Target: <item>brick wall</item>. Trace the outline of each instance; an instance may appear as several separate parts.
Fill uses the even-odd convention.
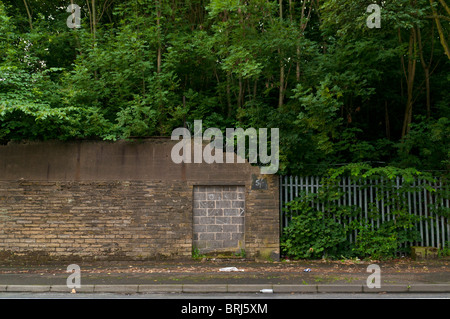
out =
[[[135,142],[90,142],[68,143],[51,142],[7,145],[0,148],[0,258],[13,258],[88,259],[122,259],[129,260],[142,259],[191,257],[192,249],[205,234],[215,234],[204,243],[213,250],[242,248],[250,258],[269,254],[276,259],[279,253],[278,177],[270,175],[259,176],[259,168],[247,164],[175,164],[170,161],[170,151],[174,143],[169,140],[158,139]],[[268,188],[254,189],[255,176],[267,181]],[[199,221],[201,217],[215,218],[206,225]],[[200,208],[206,203],[213,203],[214,207]],[[239,213],[245,212],[243,216],[230,216]],[[200,226],[207,226],[203,234]]]
[[[120,259],[154,257],[190,256],[192,239],[190,211],[193,207],[190,200],[191,188],[182,183],[175,183],[128,181],[102,182],[60,182],[22,181],[17,182],[0,182],[0,250],[26,254],[67,257],[91,257]]]

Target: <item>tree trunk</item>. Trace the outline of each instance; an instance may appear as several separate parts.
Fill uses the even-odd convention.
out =
[[[96,37],[96,13],[95,4],[95,0],[92,0],[92,23],[93,39],[95,45]]]
[[[429,119],[431,115],[431,107],[430,88],[430,75],[429,68],[425,68],[427,69],[424,69],[425,73],[426,89],[426,99],[427,115],[427,119]]]
[[[242,104],[243,96],[243,87],[242,78],[243,77],[239,76],[239,93],[238,95],[237,106],[239,110],[241,108],[243,103]]]
[[[450,60],[450,48],[446,41],[443,29],[439,18],[437,12],[434,7],[434,1],[430,0],[431,7],[438,31],[441,44],[444,49],[445,53]],[[441,4],[443,4],[444,7],[450,16],[450,11],[449,7],[445,4],[445,2],[440,0]]]
[[[279,86],[280,84],[279,91],[279,99],[278,106],[280,109],[283,105],[284,95],[284,84],[285,70],[284,66],[283,55],[281,49],[278,49],[278,53],[280,58],[280,81]],[[283,13],[282,0],[279,0],[279,9],[280,23],[282,22],[283,18]]]
[[[231,80],[230,78],[231,76],[230,71],[227,71],[226,82],[226,91],[227,99],[228,113],[227,111],[228,118],[230,118],[232,114],[232,110],[231,95],[231,88],[230,90],[231,83],[230,85]]]
[[[422,43],[420,27],[418,27],[417,30],[417,36],[419,47],[420,60],[425,74],[426,92],[426,98],[427,118],[429,119],[431,115],[431,100],[430,95],[431,97],[430,86],[430,69],[432,61],[433,55],[433,47],[434,39],[433,41],[434,33],[432,30],[431,35],[432,47],[430,60],[428,64],[425,61],[423,53],[423,47]]]
[[[416,31],[414,26],[410,32],[409,46],[408,53],[408,67],[406,76],[407,92],[407,101],[406,105],[402,130],[402,139],[409,133],[411,121],[412,121],[413,94],[415,74],[416,68]]]
[[[280,84],[279,91],[279,101],[278,106],[280,109],[283,105],[284,95],[284,90],[285,72],[284,63],[282,55],[280,48],[278,51],[280,58],[280,81],[279,86]]]
[[[385,130],[387,139],[391,140],[390,139],[390,124],[388,108],[388,103],[386,99],[385,102]]]
[[[33,30],[32,17],[27,3],[26,0],[23,0],[27,13],[28,17],[29,25],[30,25],[30,29]]]
[[[157,73],[159,74],[161,71],[161,61],[162,57],[161,48],[160,27],[161,9],[160,4],[161,6],[161,2],[159,1],[158,0],[157,17],[157,25],[158,39],[157,58]]]

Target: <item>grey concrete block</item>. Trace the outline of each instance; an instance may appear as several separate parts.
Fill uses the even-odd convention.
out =
[[[224,216],[239,216],[239,209],[224,209]]]
[[[217,248],[223,248],[223,241],[207,241],[206,245],[208,246],[205,248],[212,248],[210,249]]]
[[[216,221],[215,219],[216,224],[230,224],[231,222],[231,217],[216,217]]]
[[[224,241],[224,248],[236,248],[236,249],[240,247],[239,242],[238,240],[232,239],[230,240]]]
[[[219,208],[231,208],[232,206],[232,201],[226,200],[223,200],[215,202],[216,203],[216,207]]]
[[[210,233],[206,232],[204,233],[200,233],[198,234],[199,240],[206,241],[210,240],[214,240],[215,239],[215,235],[214,233]]]
[[[194,235],[196,233],[206,232],[206,225],[202,225],[194,223],[193,226]]]
[[[236,233],[238,229],[238,226],[236,225],[223,225],[223,230],[221,231],[225,232]]]
[[[235,225],[243,225],[244,223],[244,217],[232,217],[232,219],[231,223]]]
[[[208,210],[204,208],[194,208],[193,211],[193,216],[198,217],[196,216],[200,217],[203,216],[207,216],[207,212]]]
[[[195,247],[199,249],[203,249],[207,248],[208,241],[197,240],[199,241],[195,242]]]
[[[223,231],[223,227],[224,227],[226,226],[218,225],[207,225],[207,232],[221,232]]]
[[[237,193],[235,192],[224,192],[223,195],[223,199],[226,200],[236,200],[237,198]]]
[[[198,224],[205,225],[211,225],[215,224],[215,217],[200,217],[198,223]],[[195,220],[194,218],[194,222],[195,224]]]
[[[244,234],[241,232],[237,233],[232,233],[232,238],[230,238],[234,241],[238,241],[244,239]]]
[[[244,208],[245,206],[245,201],[232,201],[232,208]]]
[[[193,196],[194,200],[206,200],[206,193],[202,193],[196,190],[195,192],[194,190],[194,194]]]
[[[222,240],[224,241],[231,240],[231,233],[215,233],[215,240]]]
[[[199,202],[200,208],[215,208],[215,203],[217,202],[213,201],[201,201]],[[219,201],[218,203],[220,203]]]
[[[213,201],[217,200],[221,200],[222,198],[222,194],[217,192],[213,192],[215,193],[207,193],[207,200],[213,200]]]
[[[213,209],[208,209],[207,211],[207,215],[208,217],[223,216],[223,209],[220,209],[217,208]]]

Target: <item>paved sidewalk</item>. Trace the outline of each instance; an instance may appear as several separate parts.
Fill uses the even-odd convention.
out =
[[[320,293],[325,292],[334,293],[338,292],[373,293],[393,292],[397,293],[430,292],[439,292],[450,293],[450,261],[448,258],[428,261],[413,261],[406,258],[387,262],[374,262],[346,260],[338,261],[304,261],[260,262],[240,260],[172,261],[78,263],[81,270],[81,288],[76,289],[76,293],[86,293],[107,292],[131,294],[136,293],[259,293],[263,291],[277,293]],[[30,265],[0,265],[0,292],[71,292],[66,283],[70,274],[66,271],[68,264]],[[381,288],[371,288],[367,287],[367,279],[373,272],[367,272],[367,267],[374,263],[380,267]],[[235,267],[234,271],[222,271],[228,267]]]

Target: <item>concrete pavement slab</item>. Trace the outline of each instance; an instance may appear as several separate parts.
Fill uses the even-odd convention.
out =
[[[331,293],[342,292],[351,293],[349,292],[355,293],[359,293],[363,292],[363,288],[362,285],[354,285],[348,284],[350,285],[317,285],[317,292],[322,293]]]
[[[50,286],[48,285],[9,285],[6,287],[6,291],[9,292],[49,292],[50,290]]]
[[[68,292],[68,293],[72,292],[72,288],[68,288],[67,285],[54,285],[50,286],[50,291],[53,292]],[[94,291],[94,285],[81,285],[81,287],[79,288],[75,288],[75,292],[78,293],[93,293]]]
[[[229,284],[228,287],[228,292],[242,292],[249,293],[254,292],[256,293],[263,289],[273,289],[273,285],[271,284]]]
[[[282,284],[280,285],[273,285],[273,289],[274,293],[317,293],[317,285],[288,285]]]
[[[450,292],[450,259],[426,261],[399,260],[380,263],[381,271],[381,288],[367,288],[366,281],[371,273],[366,270],[370,262],[324,261],[272,262],[265,263],[252,261],[190,261],[177,262],[173,261],[147,262],[113,262],[85,263],[80,265],[82,287],[76,292],[151,293],[215,292],[242,293],[258,293],[263,289],[273,289],[274,293],[358,292],[369,293]],[[0,292],[17,291],[29,292],[33,291],[66,292],[71,290],[64,285],[68,276],[65,264],[53,265],[0,265]],[[231,265],[236,266],[242,272],[219,272],[222,267]],[[311,268],[312,272],[303,272],[307,268]]]
[[[275,293],[428,293],[450,293],[450,284],[445,284],[382,285],[380,288],[369,288],[364,285],[342,285],[338,284],[328,285],[315,285],[255,284],[210,284],[206,285],[200,284],[145,284],[143,285],[84,285],[76,289],[76,293],[116,293],[123,294],[146,293],[260,293],[262,289],[270,289]],[[33,292],[37,293],[50,292],[64,292],[69,293],[73,290],[64,285],[54,285],[50,286],[42,285],[1,285],[0,292]]]
[[[138,291],[138,285],[94,285],[94,292],[105,292],[124,293],[137,293]]]
[[[182,292],[192,292],[197,293],[201,292],[210,293],[224,293],[228,292],[228,288],[226,284],[208,284],[204,285],[194,284],[184,284],[182,288]]]
[[[138,286],[138,292],[141,293],[182,293],[183,291],[183,285],[181,284],[144,284]]]
[[[365,285],[363,285],[363,292],[374,293],[380,293],[384,292],[389,293],[404,293],[409,292],[409,289],[410,285],[405,283],[406,284],[394,284],[396,285],[390,284],[386,285],[382,283],[380,288],[370,288]]]
[[[409,289],[409,292],[450,292],[450,285],[446,284],[412,284]]]

